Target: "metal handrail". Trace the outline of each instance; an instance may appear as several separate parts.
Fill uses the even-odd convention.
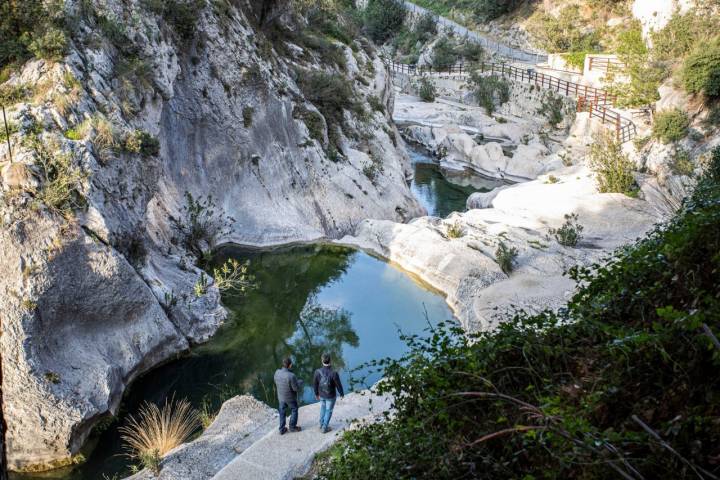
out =
[[[451,20],[435,14],[431,11],[408,1],[404,1],[405,8],[416,15],[424,15],[428,13],[432,14],[438,19],[438,23],[452,29],[457,33],[482,46],[487,50],[492,51],[500,55],[513,60],[525,63],[540,63],[547,62],[548,56],[543,54],[533,53],[511,47],[488,38],[461,25]]]

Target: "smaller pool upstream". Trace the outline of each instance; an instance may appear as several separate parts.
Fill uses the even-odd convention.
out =
[[[418,146],[408,144],[408,149],[414,170],[414,177],[410,186],[413,194],[427,210],[429,215],[443,218],[453,212],[466,212],[466,203],[469,196],[475,192],[487,192],[498,186],[502,185],[502,182],[463,172],[443,170],[427,151]]]
[[[274,251],[249,251],[236,248],[224,248],[215,260],[219,264],[230,258],[249,261],[258,286],[243,297],[224,294],[223,301],[232,317],[207,344],[194,348],[190,354],[149,372],[133,384],[123,401],[119,418],[91,442],[94,447],[87,462],[73,470],[59,470],[40,475],[14,475],[12,480],[48,478],[68,480],[98,480],[124,477],[129,471],[129,460],[123,455],[122,444],[117,428],[146,401],[162,404],[166,398],[187,399],[198,409],[208,404],[210,410],[217,410],[225,398],[246,392],[271,405],[276,405],[273,375],[284,356],[291,355],[295,362],[294,372],[305,382],[302,403],[315,402],[309,384],[323,352],[329,352],[346,388],[350,390],[350,371],[371,360],[402,355],[406,348],[399,334],[420,334],[431,323],[452,319],[452,315],[442,296],[415,282],[407,275],[388,264],[361,252],[330,246],[307,246]],[[369,385],[378,380],[378,375],[368,371],[356,371],[352,377],[366,376],[365,383]]]

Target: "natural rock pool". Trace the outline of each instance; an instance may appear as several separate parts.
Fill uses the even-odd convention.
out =
[[[308,386],[323,351],[330,351],[347,389],[351,370],[369,360],[401,355],[406,348],[398,334],[420,334],[430,323],[451,319],[452,315],[442,296],[415,281],[394,267],[364,253],[337,247],[313,245],[272,251],[251,251],[228,247],[218,252],[217,263],[231,257],[250,261],[250,271],[256,276],[257,288],[242,297],[225,294],[223,301],[232,315],[226,325],[206,344],[194,348],[190,354],[149,372],[131,386],[122,404],[119,419],[90,441],[87,462],[73,470],[56,471],[41,475],[14,475],[13,480],[47,478],[71,480],[94,480],[121,478],[130,471],[128,459],[124,457],[117,427],[146,400],[161,404],[167,397],[186,398],[198,409],[207,404],[216,411],[224,399],[239,393],[249,393],[273,406],[276,402],[272,377],[282,358],[290,353],[295,360],[295,372],[306,384],[303,402],[314,401]],[[374,374],[365,378],[368,384],[374,383],[379,377]],[[357,371],[352,376],[360,377],[369,372]]]
[[[453,212],[466,212],[466,200],[473,192],[487,192],[502,184],[502,182],[483,178],[477,175],[473,175],[463,172],[443,171],[436,161],[421,147],[408,144],[408,152],[411,158],[414,171],[414,177],[410,185],[411,191],[431,216],[444,217]]]

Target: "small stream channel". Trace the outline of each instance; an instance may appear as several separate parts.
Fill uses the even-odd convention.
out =
[[[208,343],[194,348],[190,353],[151,371],[134,382],[124,397],[118,417],[93,434],[86,448],[87,461],[77,467],[30,475],[12,474],[11,480],[98,480],[122,478],[130,473],[131,462],[123,454],[122,443],[117,428],[146,401],[162,404],[166,398],[188,399],[196,409],[206,405],[215,412],[225,399],[245,392],[274,406],[276,401],[272,377],[283,356],[291,355],[295,361],[295,372],[306,384],[302,403],[314,402],[309,384],[322,352],[330,352],[348,390],[352,370],[371,360],[402,355],[406,347],[399,334],[419,334],[431,324],[454,318],[443,297],[394,267],[359,251],[327,245],[311,245],[265,251],[227,247],[218,252],[214,262],[219,264],[230,258],[249,261],[258,286],[243,297],[224,295],[223,302],[230,312],[229,320]],[[491,182],[464,174],[455,174],[449,181],[433,158],[419,147],[410,149],[415,174],[410,188],[431,215],[444,217],[454,211],[464,211],[467,198],[473,191],[486,191],[496,186]],[[364,378],[365,384],[356,384],[353,389],[361,389],[379,380],[377,373],[355,370],[352,378]]]

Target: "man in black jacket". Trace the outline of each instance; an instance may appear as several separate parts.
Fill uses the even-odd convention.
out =
[[[281,435],[287,433],[286,422],[286,410],[289,408],[291,412],[289,424],[290,431],[295,432],[300,431],[301,427],[297,426],[298,414],[298,395],[300,388],[297,378],[291,370],[292,366],[292,362],[290,358],[283,359],[283,367],[275,371],[274,378],[277,391],[279,404],[279,430]]]
[[[315,371],[313,383],[314,392],[317,400],[321,402],[320,413],[320,428],[323,433],[327,433],[330,429],[329,424],[333,411],[336,400],[336,393],[339,393],[342,398],[344,398],[344,391],[338,373],[331,368],[331,358],[328,353],[324,353],[321,358],[323,367]]]

